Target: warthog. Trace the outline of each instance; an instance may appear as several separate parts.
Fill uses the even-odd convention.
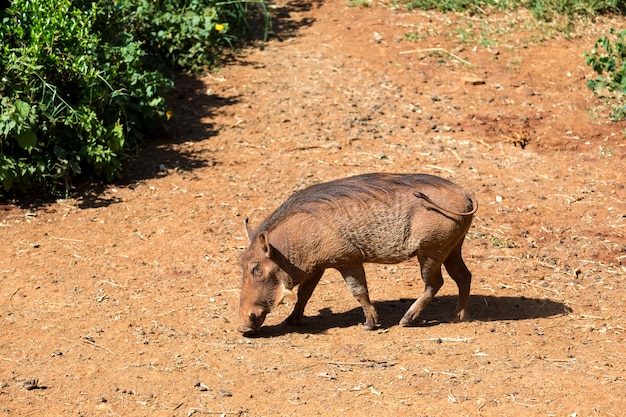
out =
[[[326,268],[334,268],[340,272],[354,297],[358,300],[365,314],[365,329],[375,329],[378,324],[377,314],[369,296],[363,263],[396,264],[415,256],[419,259],[425,290],[403,316],[399,325],[411,325],[444,284],[441,269],[442,263],[458,286],[459,294],[455,319],[462,321],[468,318],[467,307],[470,291],[471,275],[462,258],[461,250],[463,242],[477,208],[477,201],[459,186],[445,179],[425,174],[377,174],[361,175],[311,186],[294,194],[255,229],[245,222],[250,245],[239,257],[243,274],[239,310],[241,323],[239,329],[243,333],[254,331],[262,325],[267,314],[298,286],[296,306],[285,322],[289,324],[299,324],[303,317],[305,307]]]

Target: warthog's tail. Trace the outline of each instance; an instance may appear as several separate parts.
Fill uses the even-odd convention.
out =
[[[473,207],[471,211],[462,213],[453,211],[447,209],[442,207],[434,202],[427,196],[421,192],[417,191],[413,193],[416,197],[424,200],[438,210],[448,214],[459,216],[468,216],[472,215],[477,212],[478,208],[478,204],[476,199],[472,196],[468,196],[468,198],[471,202]]]

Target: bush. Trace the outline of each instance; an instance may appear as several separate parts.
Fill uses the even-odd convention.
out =
[[[490,8],[501,10],[513,10],[522,7],[529,9],[535,18],[547,21],[558,19],[572,19],[577,16],[583,16],[590,17],[601,13],[625,11],[626,7],[624,0],[398,0],[402,4],[406,4],[409,9],[434,9],[445,12],[483,11]]]
[[[15,188],[22,190],[62,183],[68,188],[72,178],[79,174],[111,180],[121,173],[120,157],[128,138],[132,142],[148,127],[165,115],[165,104],[161,94],[171,83],[158,72],[145,70],[141,59],[145,54],[131,34],[121,32],[109,44],[92,28],[103,12],[95,2],[82,9],[75,7],[70,0],[43,0],[39,1],[15,0],[0,24],[0,93],[1,97],[0,132],[0,181],[5,191]]]
[[[518,7],[521,0],[439,0],[400,0],[401,3],[406,4],[409,9],[422,9],[426,10],[431,9],[437,10],[443,12],[455,12],[474,11],[478,11],[485,7],[493,7],[499,9],[510,9]]]
[[[100,2],[106,11],[107,18],[103,19],[100,29],[106,38],[114,37],[117,32],[124,31],[132,33],[147,53],[146,63],[151,67],[167,72],[172,69],[197,71],[215,64],[220,52],[225,45],[230,45],[247,31],[247,3],[239,1],[218,3],[214,0],[118,0],[113,2],[107,1]]]
[[[72,177],[79,174],[111,180],[121,173],[120,155],[126,145],[135,143],[142,133],[166,114],[163,92],[171,82],[158,72],[143,69],[142,58],[146,54],[130,33],[120,32],[108,43],[93,28],[103,11],[95,2],[82,9],[75,7],[70,0],[43,0],[37,1],[15,0],[0,24],[0,109],[0,181],[5,191],[15,188],[23,190],[62,182],[67,190]]]
[[[532,13],[534,17],[545,21],[564,19],[571,20],[578,16],[589,17],[604,13],[624,11],[624,0],[524,0],[524,4]]]
[[[586,63],[599,75],[594,79],[587,80],[587,86],[598,95],[605,92],[610,100],[614,102],[611,114],[611,119],[615,121],[625,119],[626,117],[626,29],[618,31],[611,28],[608,36],[601,37],[597,40],[593,49],[585,54]]]
[[[67,193],[74,177],[80,176],[110,181],[120,176],[122,171],[121,157],[125,151],[138,145],[145,135],[152,135],[168,116],[163,95],[172,84],[167,75],[174,69],[195,70],[214,64],[223,46],[230,44],[247,30],[246,19],[248,3],[238,2],[218,3],[214,0],[14,0],[8,9],[0,11],[0,196],[10,191],[37,188],[53,189],[63,187]]]

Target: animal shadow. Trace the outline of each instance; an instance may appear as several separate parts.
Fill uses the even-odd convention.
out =
[[[572,312],[571,308],[562,303],[544,298],[508,297],[501,297],[481,295],[475,295],[470,298],[469,309],[471,320],[484,322],[499,321],[514,321],[544,318],[568,314]],[[290,333],[311,334],[323,333],[332,328],[346,328],[362,324],[364,320],[363,311],[359,306],[348,311],[335,313],[329,308],[321,309],[317,315],[305,316],[301,325],[293,326],[283,324],[264,326],[254,333],[245,336],[254,338],[275,337]],[[457,296],[441,296],[435,298],[426,308],[413,327],[428,327],[453,322]],[[380,329],[386,329],[397,326],[403,315],[415,300],[402,298],[398,300],[379,301],[374,303],[379,317]]]

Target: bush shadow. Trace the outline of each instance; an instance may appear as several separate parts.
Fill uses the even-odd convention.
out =
[[[315,22],[315,18],[305,17],[298,20],[294,17],[294,13],[300,13],[309,11],[323,6],[323,0],[294,0],[287,2],[284,6],[273,9],[272,28],[270,32],[270,39],[273,37],[281,42],[289,38],[294,37],[301,28],[310,26]]]
[[[194,152],[192,147],[186,151],[183,144],[203,141],[219,134],[211,121],[219,109],[236,104],[240,101],[240,97],[236,95],[229,96],[216,94],[206,90],[206,86],[200,79],[188,74],[177,74],[174,78],[175,85],[165,98],[172,115],[171,119],[160,136],[151,139],[133,154],[128,156],[125,162],[126,170],[121,183],[125,185],[162,175],[163,168],[181,171],[190,171],[195,169],[219,164],[219,160],[202,157]]]
[[[133,188],[144,181],[166,175],[173,170],[177,172],[190,172],[200,168],[220,166],[219,154],[211,154],[194,152],[194,148],[184,144],[206,140],[218,135],[218,130],[211,121],[221,109],[240,103],[241,97],[237,95],[216,94],[208,90],[200,77],[193,74],[178,73],[173,76],[174,86],[166,97],[167,104],[172,113],[172,117],[164,127],[163,132],[156,137],[149,138],[141,147],[125,155],[123,162],[124,170],[122,179],[116,182],[117,186]],[[299,29],[314,24],[314,19],[294,15],[319,7],[323,4],[322,0],[294,0],[271,10],[272,22],[269,38],[281,41],[296,36]],[[75,186],[75,192],[80,208],[99,208],[118,203],[119,199],[102,197],[103,192],[108,188],[106,184],[84,182]],[[243,41],[245,45],[262,49],[265,43],[260,41],[265,27],[265,19],[261,13],[257,13],[251,17],[249,38]],[[262,65],[254,62],[239,60],[237,54],[223,56],[222,65]]]
[[[172,172],[188,172],[205,167],[219,166],[221,162],[216,155],[195,152],[193,146],[185,146],[185,144],[202,141],[215,136],[218,132],[211,121],[219,109],[236,104],[240,99],[238,95],[229,96],[216,94],[206,91],[206,87],[202,80],[192,75],[180,73],[174,76],[174,86],[165,98],[172,115],[171,119],[158,136],[147,139],[141,146],[125,154],[122,160],[124,168],[122,178],[115,182],[115,186],[133,188],[147,180],[167,175]],[[101,195],[109,187],[102,183],[84,182],[75,186],[75,195],[79,202],[79,207],[83,209],[104,207],[120,202],[115,198],[105,198]]]
[[[543,298],[509,297],[502,297],[479,295],[475,295],[470,298],[469,307],[471,320],[481,322],[510,321],[517,321],[551,317],[568,314],[572,312],[571,308],[562,303]],[[305,316],[301,325],[297,326],[292,326],[281,324],[262,327],[254,333],[245,336],[256,338],[276,337],[291,333],[310,334],[320,334],[334,328],[346,328],[359,325],[364,322],[364,316],[361,308],[357,307],[346,312],[334,313],[328,308],[320,310],[317,316]],[[412,327],[429,327],[452,322],[457,300],[457,296],[441,296],[434,299],[426,308],[418,320]],[[415,300],[411,298],[378,302],[374,303],[379,316],[380,326],[382,330],[397,326],[403,315]]]

